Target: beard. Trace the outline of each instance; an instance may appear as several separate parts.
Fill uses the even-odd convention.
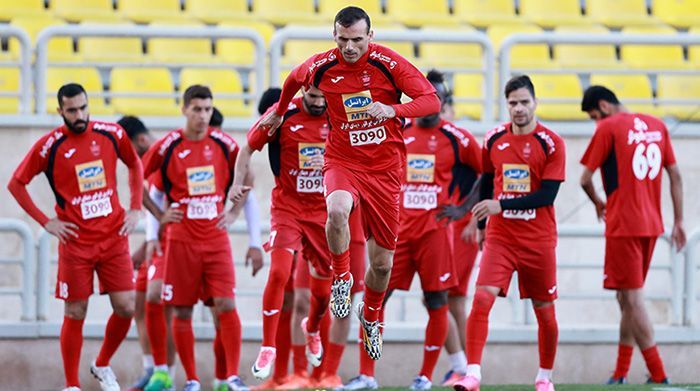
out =
[[[416,121],[417,125],[422,128],[431,128],[435,126],[439,123],[440,118],[440,114],[433,114],[431,115],[417,118]]]
[[[71,123],[65,116],[62,116],[64,123],[69,130],[74,133],[79,134],[84,133],[87,128],[89,120],[89,115],[86,120],[79,119]]]

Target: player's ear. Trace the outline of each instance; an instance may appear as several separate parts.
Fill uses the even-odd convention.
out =
[[[374,32],[371,28],[368,34],[369,39],[370,41],[373,40]]]
[[[183,104],[181,107],[181,113],[184,115],[186,115],[186,109],[187,109],[186,105]]]

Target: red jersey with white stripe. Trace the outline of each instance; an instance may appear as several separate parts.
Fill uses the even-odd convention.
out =
[[[436,217],[439,206],[452,203],[468,193],[481,171],[481,148],[472,134],[445,120],[441,120],[438,124],[431,128],[420,128],[414,121],[404,132],[404,140],[407,151],[407,164],[402,187],[399,238],[418,237],[439,227]]]
[[[658,236],[664,231],[661,210],[661,196],[662,168],[675,164],[676,160],[667,128],[661,120],[650,115],[631,113],[618,113],[600,121],[585,153],[581,160],[582,164],[593,171],[600,167],[607,199],[606,206],[606,236]]]
[[[289,90],[297,91],[301,86],[312,85],[322,91],[327,103],[331,130],[327,145],[326,161],[329,165],[337,162],[350,169],[365,172],[401,170],[405,162],[405,150],[402,134],[402,117],[418,117],[439,112],[439,101],[432,86],[416,67],[391,49],[371,42],[367,52],[354,63],[347,63],[337,48],[313,56],[292,71],[285,82],[277,113],[282,116],[286,109]],[[416,100],[425,97],[426,104],[419,104],[408,110],[405,105],[396,109],[396,117],[391,119],[375,119],[365,112],[371,103],[378,102],[389,105],[399,105],[403,93]]]
[[[257,122],[247,134],[248,146],[254,150],[260,151],[267,143],[271,168],[275,177],[275,186],[272,191],[271,203],[273,208],[282,208],[297,212],[321,211],[325,212],[325,200],[323,196],[323,176],[320,168],[314,168],[311,163],[311,158],[316,155],[325,153],[325,143],[329,129],[326,115],[315,116],[308,113],[303,106],[302,97],[297,97],[289,104],[283,118],[283,123],[275,133],[271,134],[266,130],[258,128]],[[267,111],[273,111],[277,109],[276,103]]]
[[[116,168],[117,161],[122,160],[129,168],[136,164],[139,158],[124,129],[117,124],[104,122],[90,121],[85,131],[79,134],[73,133],[64,126],[58,127],[38,140],[25,157],[13,175],[20,183],[27,185],[37,174],[45,173],[56,199],[55,211],[59,219],[76,224],[79,228],[77,242],[93,242],[103,240],[106,236],[115,234],[123,224],[124,210],[119,201],[117,191]]]
[[[483,172],[494,174],[494,198],[498,200],[525,196],[540,190],[542,180],[565,181],[565,144],[559,135],[538,123],[534,131],[524,135],[513,135],[511,123],[506,123],[487,133],[483,147]],[[555,246],[557,239],[557,232],[554,205],[525,210],[505,210],[500,214],[489,217],[486,239],[492,238],[505,243],[513,243],[527,247]]]
[[[183,220],[177,224],[170,224],[168,234],[170,239],[189,242],[199,242],[220,239],[228,240],[227,231],[216,227],[218,215],[223,212],[228,190],[232,182],[234,164],[240,148],[233,138],[219,130],[210,127],[202,140],[191,140],[185,137],[183,130],[179,129],[171,132],[152,146],[144,157],[144,176],[148,177],[155,172],[160,172],[163,189],[169,203],[178,203],[184,212]]]

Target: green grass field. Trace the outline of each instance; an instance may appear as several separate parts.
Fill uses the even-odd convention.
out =
[[[595,391],[599,390],[612,391],[700,391],[700,385],[617,385],[613,386],[599,385],[555,385],[557,391]],[[481,391],[533,391],[533,385],[502,385],[491,386],[485,385],[481,387]],[[380,388],[380,390],[404,390],[407,388]],[[433,390],[451,390],[451,388],[432,387]]]

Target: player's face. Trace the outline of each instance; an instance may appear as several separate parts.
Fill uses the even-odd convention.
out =
[[[507,103],[510,116],[512,123],[520,127],[528,126],[534,119],[534,114],[537,104],[535,99],[527,88],[520,88],[513,91],[507,96]]]
[[[139,156],[143,156],[148,150],[153,142],[153,139],[150,133],[140,133],[134,142],[135,147]]]
[[[187,120],[187,127],[188,129],[197,133],[204,133],[208,128],[213,110],[213,104],[212,99],[208,98],[207,99],[193,98],[187,106],[183,106],[182,111]]]
[[[320,90],[312,86],[305,90],[302,89],[303,103],[305,108],[308,113],[314,116],[320,116],[325,112],[326,108],[326,103],[325,98]]]
[[[74,133],[81,133],[86,131],[89,120],[89,114],[87,96],[83,93],[82,93],[70,98],[66,97],[62,97],[62,105],[57,110],[62,117],[67,128]]]
[[[599,108],[593,109],[587,112],[590,118],[596,122],[597,122],[611,115],[612,114],[610,105],[608,102],[601,100],[599,103]]]
[[[373,36],[373,31],[368,31],[366,20],[362,19],[347,28],[337,23],[335,24],[334,33],[334,39],[345,61],[349,63],[354,63],[366,53],[368,49],[368,45]]]

